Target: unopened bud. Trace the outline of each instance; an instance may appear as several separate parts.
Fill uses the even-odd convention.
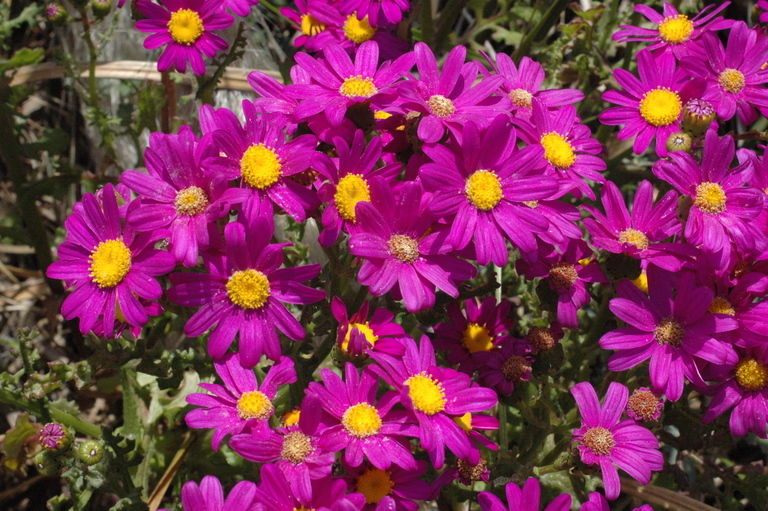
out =
[[[705,133],[709,128],[711,124],[716,118],[716,113],[713,107],[709,102],[698,99],[692,99],[685,104],[682,126],[682,130],[694,137],[700,136]]]
[[[96,464],[103,458],[104,452],[104,448],[102,444],[95,440],[88,440],[79,445],[78,452],[78,458],[86,465],[90,466]]]
[[[36,454],[34,458],[34,463],[40,475],[47,476],[53,475],[57,473],[61,467],[60,463],[54,455],[50,451],[43,450]]]
[[[61,25],[65,24],[69,17],[67,12],[64,7],[60,3],[56,2],[52,2],[47,4],[45,8],[45,15],[47,20],[57,25]]]
[[[110,13],[112,8],[112,0],[91,0],[91,8],[94,14],[98,19],[102,19]]]
[[[666,147],[669,152],[680,151],[689,151],[692,146],[692,140],[691,136],[687,133],[683,132],[677,132],[670,135],[666,142]]]
[[[56,455],[64,454],[71,446],[73,441],[73,435],[66,427],[58,423],[49,423],[43,427],[39,435],[39,441],[46,450]]]

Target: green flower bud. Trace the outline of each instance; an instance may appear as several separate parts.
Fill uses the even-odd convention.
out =
[[[73,440],[73,435],[66,427],[58,423],[49,423],[43,427],[39,435],[39,440],[45,450],[49,451],[55,455],[60,455],[68,451],[72,444]]]
[[[88,440],[79,445],[77,456],[85,464],[89,466],[96,464],[104,457],[104,447],[99,441],[93,440]]]
[[[48,20],[56,25],[60,26],[65,24],[69,19],[69,15],[64,7],[60,3],[56,2],[52,2],[47,4],[45,8],[45,15]]]
[[[99,19],[101,19],[108,15],[111,11],[112,7],[112,0],[91,0],[90,2],[92,11],[95,16]]]
[[[699,99],[692,99],[685,104],[683,111],[684,111],[682,129],[693,137],[700,136],[706,132],[711,124],[716,118],[716,112],[710,103]]]
[[[42,449],[33,459],[39,473],[44,476],[48,476],[56,474],[61,467],[60,464],[55,455],[48,451]]]
[[[687,133],[683,132],[677,132],[670,135],[666,142],[666,147],[669,152],[680,151],[689,151],[692,146],[692,140],[691,136]]]

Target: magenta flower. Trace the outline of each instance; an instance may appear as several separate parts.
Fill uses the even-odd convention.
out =
[[[387,470],[379,469],[366,464],[359,467],[351,467],[344,465],[345,470],[353,479],[349,482],[351,490],[355,490],[365,497],[366,504],[361,511],[415,511],[420,508],[418,501],[431,500],[432,488],[430,484],[420,479],[426,472],[428,465],[425,461],[418,460],[414,469],[405,470],[394,465]]]
[[[341,352],[354,358],[367,357],[369,350],[387,353],[394,355],[402,355],[405,349],[401,338],[408,337],[402,326],[394,321],[394,313],[384,308],[377,308],[369,320],[369,301],[365,301],[358,312],[349,317],[345,304],[338,296],[334,296],[331,303],[331,312],[339,325],[337,329],[337,346]]]
[[[258,5],[259,0],[225,0],[226,6],[231,12],[237,16],[244,18],[248,16],[251,10],[252,6]]]
[[[530,381],[533,361],[532,353],[533,347],[527,342],[516,339],[510,337],[500,344],[498,348],[490,352],[488,357],[478,369],[478,378],[484,387],[491,388],[503,395],[510,395],[514,390],[516,384],[521,381]]]
[[[693,274],[685,272],[676,283],[672,274],[651,265],[647,271],[649,297],[628,281],[619,282],[616,287],[619,297],[611,300],[610,309],[620,319],[626,322],[629,326],[609,332],[600,339],[602,349],[619,350],[607,360],[610,371],[624,371],[650,359],[650,378],[654,390],[664,394],[672,401],[676,401],[682,396],[685,377],[700,388],[705,385],[700,374],[699,366],[705,361],[720,364],[731,363],[737,358],[733,348],[717,339],[718,334],[736,329],[739,324],[727,314],[714,314],[708,312],[715,294],[707,287],[696,287]]]
[[[671,161],[658,161],[652,170],[656,176],[670,183],[682,194],[691,198],[692,203],[684,233],[688,243],[701,246],[703,250],[714,253],[722,253],[721,260],[729,260],[732,243],[744,250],[764,245],[764,238],[753,221],[760,213],[763,207],[764,195],[760,190],[745,186],[751,180],[753,169],[748,161],[730,169],[735,152],[734,141],[730,135],[719,139],[715,130],[711,130],[706,133],[703,156],[699,165],[688,153],[677,151],[670,154]]]
[[[433,348],[428,338],[423,336],[418,347],[412,339],[406,340],[406,351],[404,356],[398,357],[377,353],[370,354],[376,364],[370,368],[399,393],[402,404],[415,416],[419,426],[419,435],[423,448],[428,451],[432,463],[437,468],[443,466],[446,446],[458,457],[476,464],[479,459],[479,450],[470,442],[470,438],[458,421],[466,415],[487,410],[497,403],[496,392],[474,385],[467,375],[454,370],[437,366]]]
[[[312,162],[312,168],[330,181],[323,184],[317,192],[321,202],[327,203],[322,218],[323,229],[318,238],[318,242],[326,248],[336,242],[341,231],[351,232],[356,224],[356,206],[358,202],[371,200],[371,190],[368,180],[375,176],[380,176],[390,183],[401,172],[402,164],[394,163],[378,167],[378,163],[382,155],[382,142],[380,137],[373,137],[366,147],[364,131],[356,130],[351,145],[343,137],[334,137],[333,141],[339,158],[333,160],[321,152],[317,152]]]
[[[678,194],[671,190],[653,206],[653,185],[645,179],[638,185],[631,213],[629,212],[619,189],[613,182],[608,182],[602,187],[601,198],[605,213],[592,206],[586,205],[581,206],[595,218],[584,219],[584,225],[592,238],[592,243],[597,247],[616,254],[624,253],[636,258],[647,260],[660,267],[672,271],[679,271],[683,262],[698,254],[694,248],[680,243],[663,243],[662,241],[680,232],[682,227],[677,216]]]
[[[134,170],[125,171],[120,178],[127,186],[141,197],[140,205],[132,214],[130,220],[133,226],[143,231],[148,231],[168,227],[170,231],[169,250],[177,261],[188,267],[194,267],[198,261],[198,250],[207,248],[209,244],[216,243],[220,235],[215,222],[229,213],[229,206],[220,200],[228,185],[224,179],[216,178],[203,168],[204,148],[188,126],[183,126],[178,135],[168,135],[161,133],[153,133],[145,153],[148,175]]]
[[[393,463],[405,469],[412,469],[417,466],[407,442],[398,437],[417,436],[419,432],[417,427],[407,424],[410,414],[403,410],[391,410],[399,401],[398,392],[387,392],[377,399],[378,379],[367,370],[360,374],[353,364],[346,363],[343,382],[333,371],[325,369],[321,371],[322,385],[311,381],[306,393],[315,395],[329,418],[324,421],[319,445],[326,451],[333,452],[344,450],[344,460],[352,467],[360,467],[366,458],[377,469],[388,470]]]
[[[718,6],[712,5],[705,6],[693,19],[679,13],[673,4],[665,1],[663,5],[663,14],[660,14],[650,7],[645,5],[636,5],[634,10],[642,14],[649,20],[659,26],[655,29],[642,28],[629,25],[621,25],[622,29],[612,35],[612,39],[623,42],[636,41],[654,43],[646,49],[655,53],[670,52],[678,59],[688,55],[697,55],[704,58],[699,42],[701,37],[708,31],[715,31],[729,28],[735,23],[731,20],[715,17],[731,3],[727,1]]]
[[[447,254],[451,249],[442,230],[429,233],[436,216],[429,210],[430,194],[424,194],[420,180],[403,183],[399,199],[395,200],[393,193],[381,177],[370,179],[372,202],[358,202],[356,212],[359,228],[349,241],[349,249],[351,254],[365,258],[358,274],[359,283],[368,286],[372,295],[379,296],[396,287],[410,313],[434,306],[435,300],[435,287],[455,298],[459,295],[456,282],[473,278],[476,271],[472,265]]]
[[[768,72],[763,68],[768,54],[768,38],[751,29],[742,21],[736,21],[730,31],[727,46],[725,50],[718,36],[710,33],[705,34],[702,39],[707,58],[694,57],[686,58],[681,61],[682,67],[694,77],[706,81],[706,88],[701,99],[711,102],[721,120],[728,120],[738,113],[739,118],[746,126],[757,120],[758,112],[755,107],[768,108],[768,91],[764,84],[768,82]]]
[[[518,67],[508,55],[497,52],[495,65],[491,63],[497,75],[505,78],[499,89],[511,100],[511,112],[516,117],[526,119],[532,115],[532,106],[534,102],[541,104],[545,109],[554,110],[566,105],[575,104],[584,98],[583,92],[576,89],[552,89],[540,90],[545,78],[545,73],[541,65],[526,56],[521,59]]]
[[[59,423],[53,422],[43,426],[38,435],[38,439],[43,448],[47,450],[58,454],[62,454],[72,445],[73,439],[72,433],[69,432],[66,427]]]
[[[614,69],[614,77],[627,92],[608,91],[603,94],[603,99],[621,106],[603,111],[599,117],[601,123],[609,125],[626,125],[618,132],[618,140],[624,140],[636,136],[633,147],[634,154],[642,154],[650,144],[653,138],[656,138],[655,150],[660,157],[667,157],[666,141],[671,134],[680,131],[680,120],[684,103],[688,99],[682,89],[688,75],[676,68],[675,59],[672,54],[666,53],[654,58],[649,51],[644,50],[637,53],[639,79],[624,69]]]
[[[273,203],[281,208],[298,222],[305,221],[308,211],[313,209],[319,204],[316,195],[307,188],[294,181],[291,177],[308,169],[318,140],[313,135],[302,135],[286,141],[286,118],[280,114],[263,114],[247,100],[243,105],[246,123],[243,127],[232,112],[224,108],[214,112],[208,105],[200,109],[201,125],[205,126],[204,132],[210,133],[206,138],[215,150],[216,155],[206,160],[207,167],[228,179],[241,179],[241,187],[228,190],[223,200],[232,203],[243,203],[243,208],[249,216],[261,208],[261,215],[272,218]]]
[[[513,123],[520,127],[520,137],[529,144],[539,145],[543,148],[542,162],[548,174],[557,178],[560,183],[560,189],[557,196],[561,196],[570,191],[579,198],[582,193],[594,201],[595,195],[586,179],[599,183],[605,183],[605,179],[600,172],[606,169],[606,163],[598,156],[603,150],[602,145],[597,140],[590,138],[591,132],[589,128],[582,124],[576,113],[575,107],[569,105],[554,111],[548,110],[540,102],[535,102],[532,109],[532,116],[529,122],[523,119],[514,119]]]
[[[320,265],[314,265],[279,269],[283,261],[283,247],[287,244],[269,244],[272,233],[271,221],[258,219],[249,226],[247,233],[244,225],[238,222],[229,223],[225,229],[226,255],[214,254],[205,262],[209,273],[176,273],[169,276],[174,287],[168,290],[168,298],[175,303],[190,307],[201,307],[185,325],[185,334],[195,338],[213,327],[208,342],[208,352],[213,359],[222,358],[238,334],[240,361],[244,367],[255,367],[263,353],[276,362],[280,358],[281,350],[276,328],[295,341],[301,341],[305,335],[304,329],[282,303],[289,303],[305,305],[323,299],[326,292],[298,284],[318,276]]]
[[[296,0],[295,4],[298,11],[287,7],[281,8],[280,13],[291,21],[301,33],[293,41],[294,47],[304,47],[308,50],[314,52],[319,51],[328,45],[338,42],[338,33],[333,30],[328,30],[329,27],[342,26],[344,19],[335,3],[324,0]]]
[[[471,121],[464,124],[461,139],[453,139],[448,149],[444,145],[426,146],[422,149],[434,161],[421,166],[420,175],[427,189],[435,191],[435,198],[432,207],[436,214],[452,219],[447,240],[457,251],[465,248],[473,239],[478,262],[483,266],[491,262],[499,266],[505,265],[509,257],[505,238],[522,251],[530,253],[536,250],[536,234],[547,229],[549,222],[534,208],[528,207],[530,202],[551,198],[559,188],[555,179],[536,173],[537,163],[543,152],[540,148],[527,147],[518,151],[515,132],[508,123],[508,116],[500,115],[494,119],[488,129],[482,132]]]
[[[641,387],[634,390],[628,399],[626,411],[627,416],[637,421],[654,421],[658,420],[664,407],[665,400],[655,394],[652,390],[645,387]]]
[[[234,18],[220,9],[220,2],[216,0],[165,0],[159,5],[146,0],[139,0],[136,6],[138,11],[147,18],[136,22],[137,30],[153,34],[145,38],[144,45],[145,49],[155,49],[167,45],[158,59],[158,71],[167,71],[173,68],[180,72],[185,72],[189,62],[194,73],[200,76],[204,75],[206,71],[202,55],[213,58],[217,52],[228,48],[227,42],[212,31],[226,29],[233,23]]]
[[[267,464],[262,467],[260,471],[261,480],[256,491],[255,500],[258,507],[253,511],[295,511],[301,509],[319,511],[342,511],[361,510],[365,502],[365,498],[358,493],[347,494],[347,484],[343,479],[329,477],[313,480],[308,495],[301,495],[296,492],[291,484],[291,479],[284,474],[280,469],[273,465]]]
[[[402,21],[404,12],[410,10],[410,4],[409,0],[346,0],[343,4],[345,12],[356,12],[358,19],[364,19],[366,16],[372,23],[372,25],[377,27],[388,24],[395,25]]]
[[[611,511],[609,504],[605,497],[600,493],[594,492],[589,495],[588,501],[583,503],[579,511]],[[633,511],[654,511],[650,505],[646,504],[632,510]]]
[[[453,301],[448,305],[447,312],[450,322],[437,324],[434,329],[435,333],[434,345],[436,349],[449,350],[447,361],[450,365],[459,364],[458,370],[470,375],[486,363],[490,355],[501,343],[510,338],[509,332],[515,324],[509,317],[510,311],[510,302],[503,301],[497,305],[495,298],[487,297],[480,305],[476,298],[465,301],[465,312],[462,314],[460,301]]]
[[[540,509],[541,489],[538,480],[534,478],[528,478],[524,484],[522,489],[513,482],[507,483],[505,489],[507,504],[505,505],[500,499],[490,492],[481,492],[478,496],[478,502],[482,511],[537,511]],[[557,497],[544,508],[544,511],[566,511],[570,510],[571,502],[571,496],[567,494],[562,494]]]
[[[759,21],[762,23],[768,23],[768,0],[759,0],[755,6],[764,11],[760,13]]]
[[[215,476],[204,476],[199,485],[192,481],[186,482],[182,488],[181,497],[183,511],[221,511],[225,509],[236,509],[242,511],[256,511],[254,499],[256,492],[256,485],[249,481],[242,481],[235,485],[225,499],[220,481]]]
[[[412,79],[400,84],[399,91],[403,101],[402,108],[423,114],[418,124],[417,135],[420,140],[429,143],[438,142],[444,135],[446,127],[459,136],[465,123],[470,120],[479,126],[483,127],[500,113],[509,111],[509,101],[505,98],[491,95],[497,90],[503,79],[498,76],[485,77],[479,84],[473,85],[477,74],[477,68],[474,63],[465,64],[466,48],[460,45],[453,48],[447,56],[441,74],[438,69],[435,57],[428,45],[419,41],[414,47],[420,80]]]
[[[601,405],[591,384],[583,381],[570,389],[582,416],[582,427],[573,431],[573,439],[579,443],[578,449],[582,461],[589,465],[599,465],[601,471],[607,499],[614,500],[620,495],[620,483],[617,467],[622,469],[642,484],[649,484],[652,472],[663,469],[664,459],[659,449],[659,443],[654,434],[631,419],[620,420],[628,399],[628,388],[618,383],[612,382]]]
[[[269,419],[274,413],[273,401],[279,386],[296,382],[296,375],[292,359],[282,356],[279,362],[271,366],[260,386],[252,370],[243,368],[238,353],[229,353],[214,361],[214,368],[224,384],[202,383],[198,385],[211,394],[195,393],[188,395],[185,401],[198,407],[187,413],[185,420],[189,427],[200,429],[213,428],[212,449],[217,451],[221,442],[229,434],[235,435]]]
[[[167,252],[155,249],[154,244],[169,233],[162,229],[146,233],[138,233],[129,223],[123,228],[113,185],[107,184],[102,191],[100,202],[92,193],[84,195],[81,207],[75,208],[64,224],[68,232],[66,240],[58,248],[59,261],[52,263],[47,270],[48,277],[66,280],[67,285],[74,285],[74,290],[63,302],[61,312],[65,319],[80,318],[80,330],[84,334],[92,330],[101,317],[105,337],[112,337],[116,319],[137,326],[145,325],[149,315],[140,300],[158,300],[164,291],[154,277],[168,273],[174,266],[173,256]],[[137,203],[130,203],[127,213],[129,218]]]
[[[357,49],[353,63],[350,57],[339,45],[331,44],[322,49],[325,60],[317,60],[305,53],[297,53],[295,57],[298,66],[304,69],[312,79],[312,83],[307,85],[297,84],[287,87],[286,94],[303,100],[294,113],[298,119],[304,119],[324,111],[331,126],[340,126],[349,106],[368,101],[375,110],[393,101],[395,94],[394,84],[414,66],[415,58],[412,52],[403,55],[393,62],[379,66],[379,45],[374,41],[366,41]]]

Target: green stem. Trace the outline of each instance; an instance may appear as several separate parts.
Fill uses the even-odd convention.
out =
[[[518,47],[512,55],[512,59],[518,64],[523,57],[527,56],[533,43],[543,39],[551,28],[557,23],[561,13],[568,5],[571,0],[555,0],[542,18],[533,29],[526,33]]]
[[[213,75],[207,80],[200,80],[200,86],[195,97],[207,104],[213,105],[213,93],[225,71],[227,66],[242,56],[246,40],[244,35],[245,25],[242,21],[238,27],[238,31],[227,55],[218,63],[217,68]]]
[[[434,30],[434,22],[432,18],[431,0],[422,0],[420,4],[421,12],[421,38],[423,42],[427,43],[434,52],[434,48],[432,46]]]
[[[464,8],[468,4],[468,0],[448,0],[447,4],[440,12],[434,37],[430,46],[435,50],[442,46],[448,38],[449,34],[453,31],[456,21]]]
[[[48,404],[48,409],[53,420],[67,426],[71,427],[79,433],[95,438],[100,438],[102,435],[102,431],[100,427],[83,420],[64,411],[52,404]]]
[[[280,9],[267,0],[260,0],[259,5],[261,5],[265,7],[270,11],[278,15],[278,16],[282,16],[281,12],[280,14]]]

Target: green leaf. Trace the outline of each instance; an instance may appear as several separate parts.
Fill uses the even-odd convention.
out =
[[[2,450],[5,455],[4,466],[11,471],[16,471],[21,469],[25,464],[27,458],[24,445],[30,437],[38,435],[34,424],[29,421],[29,414],[23,413],[17,417],[16,425],[7,432],[2,442]]]
[[[22,48],[17,50],[10,59],[0,59],[0,72],[5,72],[12,69],[16,69],[23,66],[35,64],[43,60],[44,54],[44,48],[38,48],[32,49],[28,48]]]

